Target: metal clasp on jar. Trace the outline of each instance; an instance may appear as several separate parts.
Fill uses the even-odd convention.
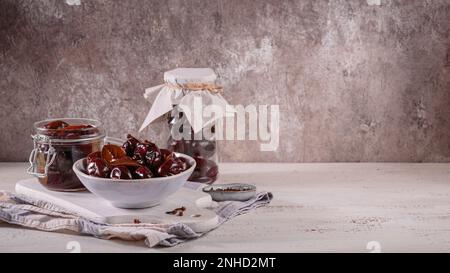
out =
[[[30,154],[29,160],[30,164],[29,168],[28,168],[26,172],[39,178],[43,178],[47,177],[48,172],[48,168],[52,165],[56,157],[56,152],[54,148],[51,143],[51,139],[46,136],[40,135],[32,135],[33,143],[34,143],[34,147]],[[43,173],[38,170],[38,164],[36,160],[38,153],[43,153],[46,159],[44,167],[44,171]],[[44,144],[48,146],[48,149],[45,150],[41,149],[41,144]]]

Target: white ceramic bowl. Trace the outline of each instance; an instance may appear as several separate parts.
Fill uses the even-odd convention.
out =
[[[114,206],[120,208],[144,208],[154,206],[158,204],[163,200],[181,188],[185,183],[195,168],[196,164],[195,160],[191,157],[184,154],[175,153],[177,157],[182,157],[186,159],[190,166],[190,168],[183,172],[174,176],[149,178],[145,179],[117,180],[106,178],[101,178],[88,175],[85,170],[85,158],[76,161],[73,166],[73,170],[84,186],[93,194],[108,201]]]

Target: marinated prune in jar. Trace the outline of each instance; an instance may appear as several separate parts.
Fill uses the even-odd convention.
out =
[[[195,182],[210,184],[214,183],[217,179],[219,171],[217,161],[218,161],[216,141],[202,138],[200,139],[195,139],[192,129],[188,138],[183,138],[179,140],[175,140],[170,134],[167,144],[169,151],[184,153],[194,158],[196,162],[196,168],[188,180]],[[174,106],[174,110],[168,114],[168,125],[171,127],[178,122],[183,122],[184,117],[178,111],[176,106]],[[210,129],[214,131],[214,126]],[[179,129],[183,131],[183,128]]]

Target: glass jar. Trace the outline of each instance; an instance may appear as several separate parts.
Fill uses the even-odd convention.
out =
[[[73,164],[78,160],[85,157],[89,154],[96,151],[100,151],[103,145],[105,137],[105,132],[98,120],[78,118],[62,118],[60,119],[51,119],[39,121],[34,124],[34,129],[35,133],[32,137],[34,144],[34,148],[30,155],[30,166],[27,172],[37,177],[40,183],[48,189],[58,191],[79,191],[86,189],[74,173],[72,169]],[[64,122],[65,127],[55,129],[47,126],[53,122]]]
[[[218,175],[218,154],[216,141],[211,139],[207,139],[203,136],[201,131],[197,134],[201,134],[196,137],[191,127],[185,135],[183,131],[184,129],[182,124],[186,124],[186,118],[183,113],[178,107],[174,105],[172,110],[167,115],[167,119],[170,132],[169,138],[167,142],[168,150],[181,153],[186,154],[194,158],[196,162],[196,168],[188,180],[194,182],[210,184],[214,183],[217,179]],[[184,137],[178,140],[174,139],[174,135],[183,135]],[[215,127],[213,124],[211,127],[211,133],[214,133]]]
[[[212,184],[218,177],[218,155],[214,125],[221,126],[219,123],[226,115],[229,104],[222,96],[223,88],[216,84],[217,74],[210,68],[178,68],[164,72],[164,83],[147,89],[143,96],[150,101],[153,94],[158,93],[153,101],[152,106],[139,131],[141,131],[161,116],[166,115],[170,131],[170,136],[167,143],[169,150],[190,155],[196,160],[197,166],[189,181]],[[181,125],[185,126],[186,133]]]

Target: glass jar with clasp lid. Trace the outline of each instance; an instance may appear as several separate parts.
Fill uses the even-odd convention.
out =
[[[34,123],[34,135],[32,135],[34,146],[29,158],[30,166],[28,169],[28,173],[36,176],[41,184],[48,189],[58,191],[75,191],[86,190],[75,174],[72,169],[73,163],[93,152],[100,151],[104,143],[105,136],[105,132],[99,121],[91,119],[79,118],[60,118],[44,120]]]

